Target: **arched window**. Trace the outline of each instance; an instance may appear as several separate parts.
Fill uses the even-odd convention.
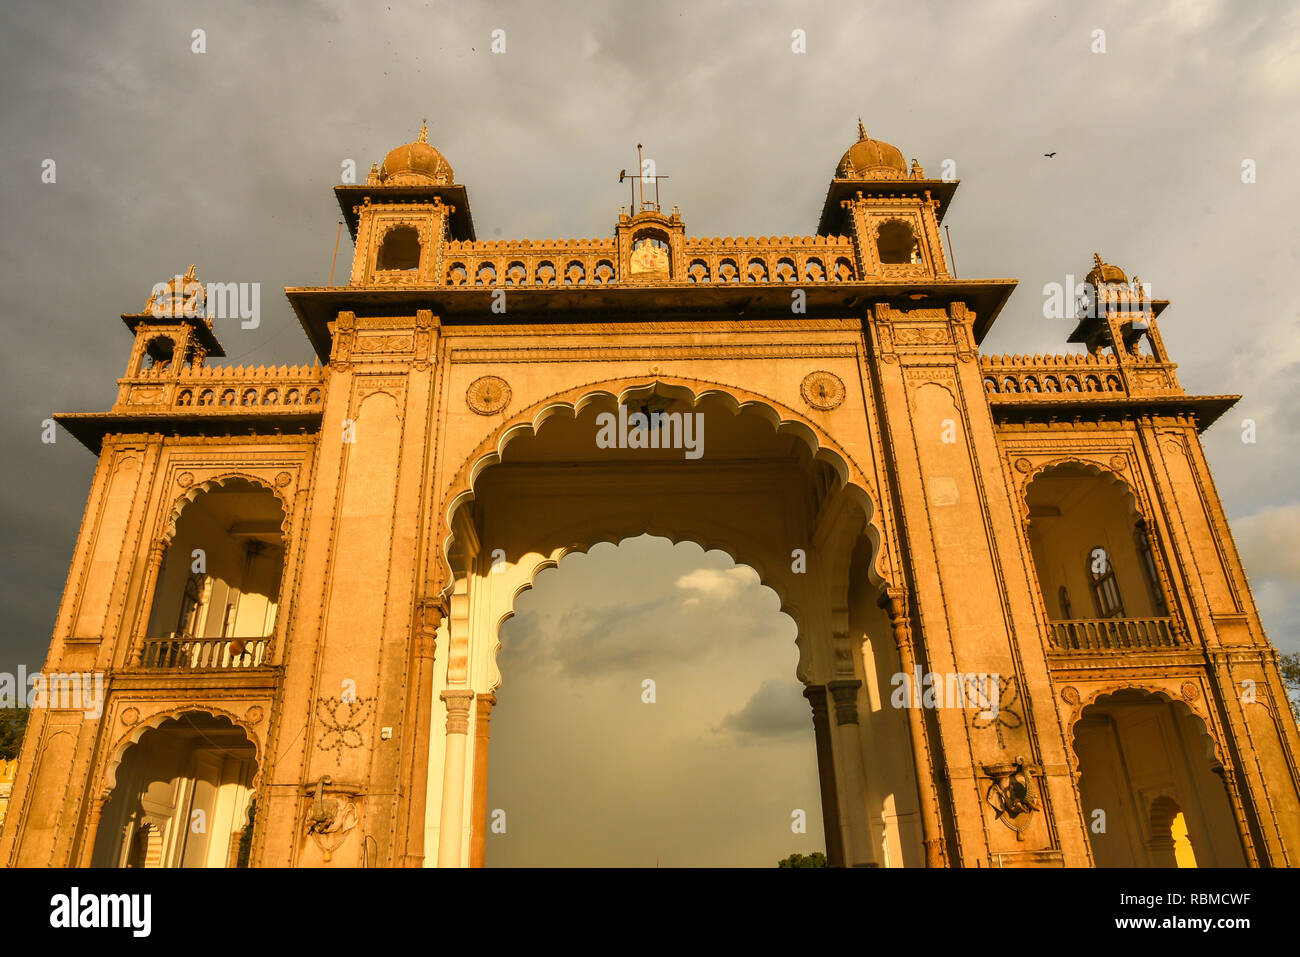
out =
[[[1104,618],[1119,618],[1124,617],[1123,605],[1114,569],[1107,551],[1099,545],[1093,547],[1086,557],[1099,617]]]
[[[148,342],[146,349],[147,368],[162,371],[169,366],[174,356],[175,346],[174,340],[166,336],[158,336]]]
[[[409,226],[399,226],[390,230],[385,236],[379,250],[377,260],[377,268],[381,270],[414,270],[418,268],[421,252],[417,229]]]
[[[877,245],[880,262],[884,264],[920,264],[922,260],[917,240],[910,226],[902,222],[894,220],[881,225],[878,234]]]

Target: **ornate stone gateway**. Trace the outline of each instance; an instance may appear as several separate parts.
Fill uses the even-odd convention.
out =
[[[983,356],[978,348],[1016,283],[953,277],[939,230],[956,188],[862,130],[835,169],[815,234],[802,237],[689,237],[681,214],[640,198],[601,240],[477,240],[466,190],[425,134],[390,152],[365,183],[334,188],[356,248],[347,284],[285,290],[319,363],[281,368],[213,366],[223,347],[202,309],[180,309],[197,272],[124,319],[135,340],[113,409],[58,420],[100,458],[49,655],[50,670],[107,674],[105,707],[95,716],[53,702],[33,714],[0,843],[0,861],[13,865],[482,865],[491,707],[510,686],[497,667],[498,631],[536,575],[570,552],[648,532],[721,549],[754,568],[798,626],[799,667],[817,745],[827,857],[844,866],[1289,865],[1300,859],[1296,727],[1198,438],[1236,399],[1184,393],[1156,325],[1167,305],[1098,257],[1087,281],[1096,298],[1069,338],[1086,349],[1066,356]],[[196,807],[215,822],[202,841],[184,838],[183,822]]]

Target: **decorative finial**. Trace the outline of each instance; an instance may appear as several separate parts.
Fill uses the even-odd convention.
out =
[[[427,144],[427,117],[422,121],[422,125],[417,138],[417,142]]]
[[[867,139],[867,132],[860,116],[858,119],[858,129],[859,141],[863,141]]]
[[[1097,268],[1101,268],[1104,264],[1103,261],[1098,253],[1094,253],[1094,263]]]

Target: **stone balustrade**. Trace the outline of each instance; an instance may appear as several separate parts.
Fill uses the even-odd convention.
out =
[[[237,639],[225,638],[202,639],[173,633],[170,637],[145,639],[141,648],[139,663],[142,668],[170,670],[223,670],[266,667],[270,665],[269,659],[272,639],[267,637]]]
[[[1050,622],[1052,652],[1080,654],[1099,652],[1112,652],[1185,649],[1191,646],[1191,640],[1172,617],[1147,618],[1076,619]]]

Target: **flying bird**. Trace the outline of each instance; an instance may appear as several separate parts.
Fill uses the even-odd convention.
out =
[[[625,180],[627,172],[626,169],[620,170],[619,182],[621,183]]]
[[[1056,154],[1055,150],[1052,152],[1043,154],[1045,157],[1050,158],[1054,157]]]

